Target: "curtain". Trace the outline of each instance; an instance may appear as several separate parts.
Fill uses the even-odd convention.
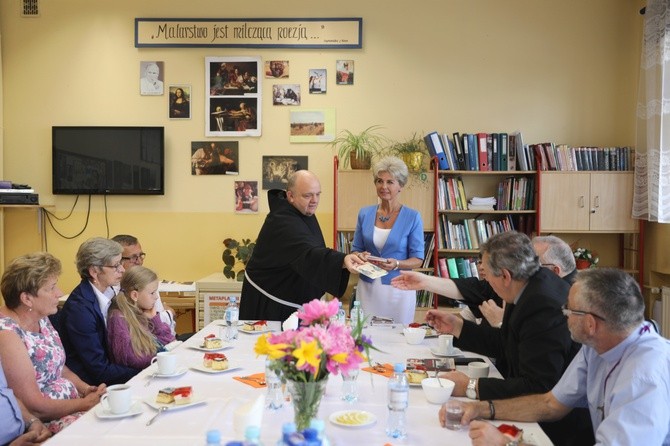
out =
[[[635,184],[632,217],[663,223],[670,223],[670,0],[649,0],[645,10],[643,43],[640,68],[640,78],[637,109],[637,129],[635,167]]]

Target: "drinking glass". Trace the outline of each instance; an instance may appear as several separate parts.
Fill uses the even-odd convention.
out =
[[[342,395],[341,399],[352,404],[358,400],[358,393],[357,378],[359,373],[359,369],[357,368],[351,370],[347,373],[342,373],[343,382],[342,391]]]
[[[281,376],[281,372],[274,371],[271,367],[272,361],[266,361],[265,374],[265,379],[267,388],[266,407],[272,411],[277,410],[282,408],[284,403],[284,396]]]

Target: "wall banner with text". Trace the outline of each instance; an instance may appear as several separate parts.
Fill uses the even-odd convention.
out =
[[[209,19],[135,18],[135,47],[227,47],[250,48],[312,48],[321,49],[332,48],[358,49],[362,48],[362,18],[300,18],[278,19]]]

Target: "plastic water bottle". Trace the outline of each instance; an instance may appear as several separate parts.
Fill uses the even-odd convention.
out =
[[[266,408],[274,411],[283,407],[284,399],[284,394],[283,392],[280,372],[271,369],[272,360],[266,360],[265,375],[265,380],[267,385]]]
[[[345,325],[346,323],[346,313],[343,307],[343,305],[341,301],[340,300],[338,310],[335,316],[335,322],[341,325]]]
[[[296,424],[292,422],[287,422],[282,425],[282,436],[275,445],[278,446],[289,446],[289,437],[297,432]]]
[[[406,438],[406,410],[408,406],[409,384],[405,372],[405,365],[397,362],[394,366],[394,374],[388,382],[388,419],[386,433],[389,437],[396,438]]]
[[[350,312],[350,316],[351,322],[352,327],[357,325],[359,321],[359,319],[362,324],[364,321],[364,314],[362,309],[360,305],[360,301],[355,301],[353,307]]]
[[[245,437],[244,446],[262,446],[262,443],[260,441],[260,428],[257,426],[247,426],[245,430]]]
[[[235,296],[230,296],[228,304],[225,311],[225,321],[227,326],[226,335],[226,340],[230,341],[237,338],[238,334],[239,308]]]
[[[325,422],[321,419],[316,418],[311,420],[310,424],[310,428],[316,430],[318,439],[321,441],[321,446],[330,446],[329,440],[327,438],[325,434]]]
[[[304,439],[304,445],[307,446],[320,446],[322,445],[321,441],[318,437],[318,432],[314,429],[310,427],[311,428],[308,428],[303,431]]]
[[[207,431],[206,436],[206,445],[209,446],[221,446],[221,434],[219,430],[215,429]]]

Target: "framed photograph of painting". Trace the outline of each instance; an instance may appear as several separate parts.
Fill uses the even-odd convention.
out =
[[[257,79],[262,70],[260,57],[250,57],[239,56],[235,57],[205,57],[205,72],[207,89],[205,105],[205,136],[216,137],[261,136],[261,129],[262,83]]]
[[[288,177],[297,170],[308,169],[308,156],[295,156],[286,155],[282,156],[262,156],[262,188],[266,190],[271,189],[285,189],[288,182]]]
[[[168,107],[168,115],[170,119],[191,119],[191,85],[170,85],[168,89],[169,90]]]
[[[289,139],[291,143],[310,143],[319,142],[326,143],[334,140],[336,132],[336,110],[332,108],[324,109],[298,109],[290,111],[290,134]]]
[[[354,85],[354,60],[337,60],[336,65],[336,85]]]
[[[191,171],[192,175],[239,175],[239,141],[193,141],[191,144]]]
[[[284,105],[299,106],[301,103],[301,90],[299,84],[274,84],[273,87],[273,105]]]
[[[258,213],[259,200],[258,189],[258,181],[235,181],[234,187],[235,201],[235,213]]]
[[[327,69],[309,69],[309,94],[325,94],[327,91]]]
[[[285,60],[265,60],[265,78],[273,78],[277,79],[282,78],[289,78],[289,61]]]

